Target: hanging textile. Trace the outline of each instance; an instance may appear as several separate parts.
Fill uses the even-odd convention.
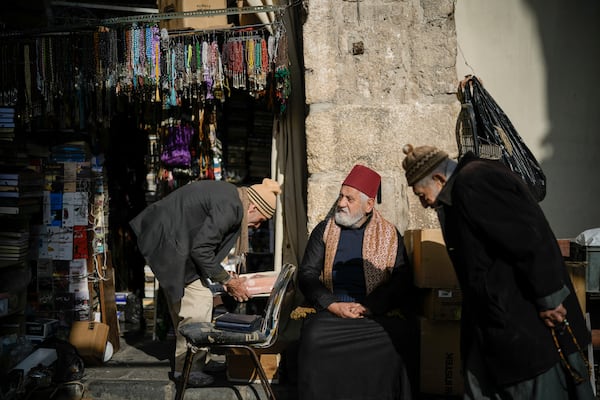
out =
[[[273,47],[275,55],[273,61],[275,65],[275,74],[274,78],[275,82],[275,100],[279,103],[280,113],[284,113],[286,111],[288,99],[290,95],[291,89],[290,69],[288,55],[288,50],[287,35],[284,29],[278,29],[273,41],[269,47]]]
[[[193,133],[193,129],[190,125],[178,124],[177,125],[166,127],[164,134],[164,140],[163,149],[161,155],[161,160],[164,165],[168,167],[189,167],[191,163],[190,145]]]

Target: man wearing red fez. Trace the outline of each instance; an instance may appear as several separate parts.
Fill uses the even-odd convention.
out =
[[[299,351],[298,387],[300,400],[319,399],[412,399],[409,375],[415,371],[414,362],[416,343],[414,314],[415,296],[412,273],[408,265],[402,237],[396,227],[375,209],[376,198],[381,182],[380,174],[365,166],[356,164],[342,184],[337,201],[326,219],[320,222],[312,232],[298,273],[299,287],[312,308],[303,322]]]

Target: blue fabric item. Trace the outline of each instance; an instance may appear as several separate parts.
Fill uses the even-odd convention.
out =
[[[251,332],[260,329],[263,319],[260,315],[232,313],[228,312],[216,318],[215,327],[222,330],[242,332]]]
[[[333,292],[340,301],[349,302],[361,302],[365,299],[366,288],[363,265],[362,252],[362,243],[365,231],[364,226],[358,229],[341,229],[340,238],[336,255],[334,260],[333,271]]]

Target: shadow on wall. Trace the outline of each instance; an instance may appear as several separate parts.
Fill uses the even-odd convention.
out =
[[[560,228],[554,232],[559,237],[569,238],[576,236],[584,230],[600,226],[600,208],[597,203],[600,193],[600,180],[593,174],[600,166],[598,154],[600,147],[600,102],[597,91],[600,86],[600,47],[597,40],[600,36],[600,25],[596,24],[600,16],[600,2],[593,0],[579,0],[567,3],[557,0],[523,0],[536,18],[546,68],[547,110],[549,131],[543,144],[552,149],[552,157],[541,164],[548,179],[548,195],[541,205],[547,215],[552,217],[552,225]]]

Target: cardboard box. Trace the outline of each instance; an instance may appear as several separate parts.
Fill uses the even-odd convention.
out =
[[[270,20],[268,13],[243,13],[245,14],[239,13],[239,26],[246,26],[263,25],[273,21]],[[252,5],[247,1],[249,0],[239,1],[237,3],[239,7],[249,7]]]
[[[249,383],[260,382],[259,375],[249,355],[247,354],[239,354],[231,353],[226,355],[227,363],[227,379],[232,382]],[[279,365],[281,358],[280,354],[260,354],[259,358],[262,366],[265,371],[267,378],[270,382],[275,384],[279,382]]]
[[[565,263],[574,288],[579,303],[583,313],[586,314],[586,281],[587,263],[585,262],[566,261]]]
[[[420,324],[420,392],[426,394],[448,396],[457,396],[462,394],[464,390],[464,384],[461,372],[460,339],[460,321],[433,321],[421,317]]]
[[[76,347],[83,360],[87,363],[94,364],[98,364],[103,362],[108,338],[109,325],[100,322],[90,321],[76,321],[72,324],[69,341],[72,345]]]
[[[249,26],[260,25],[264,24],[264,22],[260,20],[260,19],[256,13],[252,14],[240,14],[239,17],[239,25],[242,26]]]
[[[587,263],[586,274],[586,291],[591,292],[600,293],[600,246],[585,246],[572,242],[571,251],[571,261],[582,261]]]
[[[189,17],[166,20],[161,20],[159,24],[160,28],[165,28],[169,30],[186,30],[184,29],[200,30],[214,28],[221,28],[229,26],[226,13],[221,15],[207,16]],[[227,4],[226,0],[158,0],[157,5],[160,13],[197,11],[200,10],[223,9],[227,8]]]
[[[447,253],[441,230],[439,229],[420,229],[418,230],[407,230],[404,235],[404,241],[409,258],[412,263],[414,271],[414,282],[417,287],[424,288],[457,288],[459,287],[455,272],[451,261]]]
[[[33,321],[26,321],[26,334],[31,336],[45,338],[55,335],[58,329],[59,325],[59,321],[57,319],[39,318]]]
[[[462,293],[460,289],[452,288],[433,288],[431,289],[420,289],[422,310],[422,315],[428,319],[433,320],[460,320],[461,316]]]

